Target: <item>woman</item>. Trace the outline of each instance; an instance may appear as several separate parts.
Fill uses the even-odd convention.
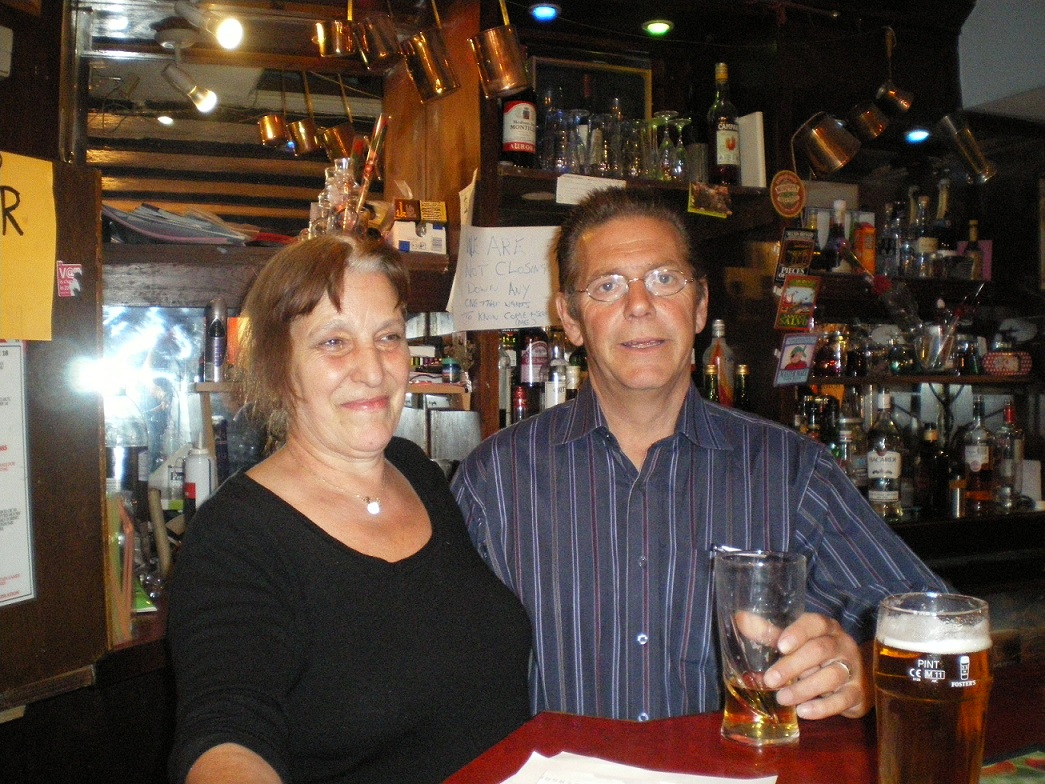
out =
[[[405,334],[406,272],[395,250],[337,236],[300,242],[276,254],[260,274],[244,304],[250,330],[242,347],[249,399],[264,412],[284,444],[262,463],[229,479],[197,513],[183,542],[173,578],[168,634],[178,689],[178,724],[170,769],[175,782],[439,782],[528,719],[527,674],[531,632],[524,610],[475,553],[441,471],[415,445],[393,436],[405,399],[410,363]]]

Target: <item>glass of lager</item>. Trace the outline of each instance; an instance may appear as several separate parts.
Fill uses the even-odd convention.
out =
[[[991,641],[987,603],[977,598],[953,594],[911,593],[884,598],[879,607],[874,655],[879,766],[879,784],[978,784],[982,764],[985,712],[992,682]]]
[[[764,746],[796,742],[800,734],[794,706],[780,706],[776,700],[776,693],[763,685],[764,673],[781,657],[777,644],[781,632],[804,612],[806,572],[805,556],[794,553],[755,551],[720,552],[715,553],[714,566],[716,611],[725,693],[725,707],[721,732],[724,737],[754,746]]]

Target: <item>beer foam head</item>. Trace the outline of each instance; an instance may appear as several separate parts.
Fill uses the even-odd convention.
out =
[[[883,602],[879,612],[876,636],[881,643],[895,649],[944,655],[975,652],[989,648],[992,644],[986,602],[968,597],[940,594],[912,594],[899,597],[891,597]]]

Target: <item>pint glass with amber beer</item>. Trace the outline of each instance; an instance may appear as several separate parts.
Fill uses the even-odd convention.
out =
[[[874,653],[879,765],[879,784],[978,784],[982,764],[985,716],[992,679],[991,642],[987,603],[977,598],[953,594],[931,593],[912,593],[888,597],[880,603]]]
[[[782,656],[776,644],[783,630],[796,621],[804,610],[806,574],[806,561],[804,555],[788,552],[730,551],[716,553],[714,562],[715,600],[725,694],[722,735],[726,738],[757,747],[793,743],[800,737],[795,706],[778,704],[775,690],[767,688],[763,674]]]

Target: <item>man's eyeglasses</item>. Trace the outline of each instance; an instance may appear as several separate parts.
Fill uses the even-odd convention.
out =
[[[660,297],[674,295],[683,290],[694,278],[688,276],[682,271],[671,268],[657,268],[640,277],[628,278],[620,274],[610,274],[598,277],[589,282],[586,288],[579,289],[596,301],[610,303],[618,301],[628,292],[632,283],[641,280],[650,295]]]

